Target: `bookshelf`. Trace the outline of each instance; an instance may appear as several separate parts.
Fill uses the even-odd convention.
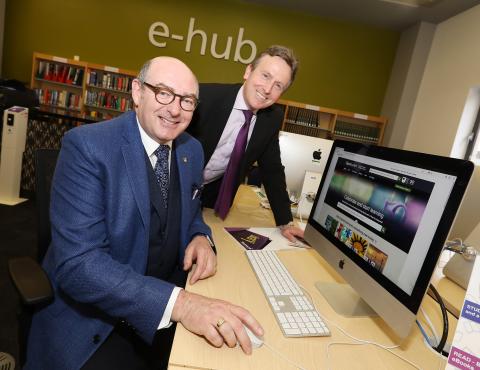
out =
[[[330,139],[340,139],[382,145],[384,132],[387,119],[382,117],[367,115],[329,108],[312,105],[286,100],[279,100],[277,104],[283,108],[284,112],[284,120],[282,126],[282,130],[299,134]]]
[[[31,88],[37,93],[42,110],[55,113],[64,114],[97,120],[109,119],[133,108],[133,103],[131,97],[131,82],[137,76],[136,72],[113,67],[34,52],[32,66]]]
[[[38,96],[41,107],[48,111],[62,113],[80,113],[83,108],[82,96],[83,90],[83,80],[87,63],[39,53],[34,53],[33,57],[31,83],[31,87]]]
[[[132,109],[133,103],[131,96],[131,88],[132,80],[136,77],[137,73],[133,71],[124,70],[118,68],[89,63],[87,65],[86,83],[84,101],[84,105],[85,111],[89,117],[96,119],[106,119]]]

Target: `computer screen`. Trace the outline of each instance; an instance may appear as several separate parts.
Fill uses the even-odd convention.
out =
[[[285,168],[287,188],[292,199],[299,200],[301,196],[301,192],[306,172],[307,171],[318,173],[323,173],[333,141],[325,139],[280,131],[279,136],[279,141],[281,156],[281,161]]]
[[[363,300],[401,337],[407,336],[413,323],[441,251],[473,170],[473,164],[469,161],[336,140],[329,157],[305,232],[305,238],[313,247],[348,283]],[[318,287],[322,292],[322,283]]]

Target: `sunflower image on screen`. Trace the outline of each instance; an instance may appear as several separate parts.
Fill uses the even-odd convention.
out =
[[[367,248],[369,244],[367,240],[366,240],[361,236],[359,234],[353,233],[352,237],[350,238],[349,243],[351,247],[356,253],[362,257],[363,257]]]

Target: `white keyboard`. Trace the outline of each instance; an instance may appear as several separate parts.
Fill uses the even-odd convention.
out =
[[[279,324],[283,332],[286,337],[325,336],[331,336],[330,331],[318,313],[289,273],[274,251],[264,250],[247,250],[246,254],[251,265],[260,283]]]

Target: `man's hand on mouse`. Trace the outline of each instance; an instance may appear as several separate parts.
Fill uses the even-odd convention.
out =
[[[244,328],[245,324],[257,337],[262,337],[264,333],[263,329],[256,319],[251,315],[249,311],[241,307],[222,300],[214,299],[181,290],[174,306],[171,318],[172,321],[179,322],[188,330],[196,334],[204,336],[211,344],[217,347],[221,347],[225,343],[230,347],[235,347],[238,343],[246,354],[251,354],[252,350],[252,344]]]

